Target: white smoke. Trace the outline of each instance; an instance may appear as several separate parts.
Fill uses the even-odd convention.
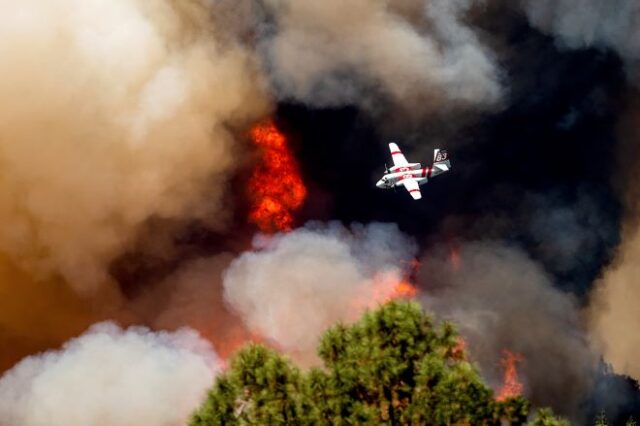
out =
[[[284,350],[304,361],[312,360],[321,334],[335,322],[355,320],[367,308],[384,299],[402,277],[402,261],[408,261],[415,253],[416,247],[414,242],[400,233],[395,225],[375,224],[364,226],[353,226],[350,231],[335,223],[325,226],[308,226],[292,232],[255,241],[256,250],[242,255],[231,264],[224,277],[224,292],[226,301],[240,314],[249,327],[275,342]]]
[[[434,0],[430,1],[410,0],[383,2],[376,0],[354,0],[347,2],[336,0],[322,1],[264,0],[268,20],[257,47],[266,59],[266,68],[280,98],[298,100],[314,106],[330,106],[350,104],[372,107],[376,94],[382,94],[406,110],[423,113],[455,105],[493,105],[501,98],[500,74],[491,51],[483,46],[474,30],[464,23],[464,18],[473,1]]]
[[[103,323],[93,327],[83,335],[66,343],[62,349],[28,357],[0,377],[0,426],[114,426],[155,425],[176,426],[185,424],[191,412],[198,407],[220,366],[220,362],[208,343],[200,338],[195,332],[185,329],[172,333],[156,333],[144,328],[131,328],[124,330],[111,323]]]

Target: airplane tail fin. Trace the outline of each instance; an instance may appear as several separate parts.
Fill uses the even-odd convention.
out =
[[[447,171],[451,169],[451,164],[447,150],[435,149],[434,152],[434,166],[436,166],[442,170]]]

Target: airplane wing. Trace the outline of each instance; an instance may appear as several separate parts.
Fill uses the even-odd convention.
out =
[[[394,166],[406,166],[409,164],[404,156],[400,150],[397,144],[393,143],[389,143],[389,149],[390,149]]]
[[[415,200],[421,199],[422,198],[421,193],[419,186],[419,185],[415,179],[411,178],[406,178],[401,181],[409,193],[413,198]]]

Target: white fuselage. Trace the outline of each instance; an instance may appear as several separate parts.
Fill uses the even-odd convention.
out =
[[[435,167],[421,167],[421,163],[413,163],[406,166],[396,166],[391,168],[375,185],[379,188],[390,188],[401,185],[403,180],[411,178],[415,180],[420,185],[427,183],[429,179],[445,172],[435,165]]]

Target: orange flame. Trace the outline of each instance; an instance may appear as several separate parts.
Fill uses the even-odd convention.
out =
[[[294,212],[300,208],[305,200],[307,191],[299,174],[298,165],[290,151],[285,137],[272,122],[268,121],[253,128],[251,132],[251,139],[262,151],[262,163],[254,170],[249,185],[249,189],[252,205],[249,215],[249,220],[258,226],[261,231],[267,233],[292,230],[294,220]]]
[[[522,355],[508,350],[503,350],[503,357],[501,363],[504,369],[504,375],[502,387],[500,389],[496,398],[499,401],[503,401],[508,398],[520,396],[523,391],[523,385],[519,382],[517,370],[517,363],[523,361],[524,359]]]
[[[353,301],[354,314],[359,315],[363,310],[376,308],[378,306],[399,299],[412,299],[418,294],[418,290],[415,286],[405,279],[399,279],[395,273],[379,273],[373,278],[373,282],[370,286],[368,283]]]
[[[394,286],[390,290],[384,297],[383,302],[385,303],[389,302],[393,300],[402,299],[409,299],[414,298],[417,294],[417,290],[415,286],[408,282],[404,281],[400,281]]]
[[[237,351],[245,345],[249,343],[264,343],[264,338],[259,334],[247,330],[241,326],[233,326],[225,334],[222,339],[218,339],[214,344],[214,348],[223,360],[227,360]]]
[[[458,336],[456,344],[453,348],[451,352],[451,357],[452,355],[453,359],[460,360],[464,360],[466,356],[466,352],[467,344],[465,340],[460,336]]]
[[[372,291],[369,296],[369,302],[364,304],[369,308],[372,308],[380,304],[384,304],[394,300],[403,299],[411,299],[416,297],[418,293],[418,289],[411,283],[415,277],[420,267],[420,263],[417,258],[405,263],[407,267],[402,277],[394,271],[381,272],[375,275],[373,279],[373,284]]]

